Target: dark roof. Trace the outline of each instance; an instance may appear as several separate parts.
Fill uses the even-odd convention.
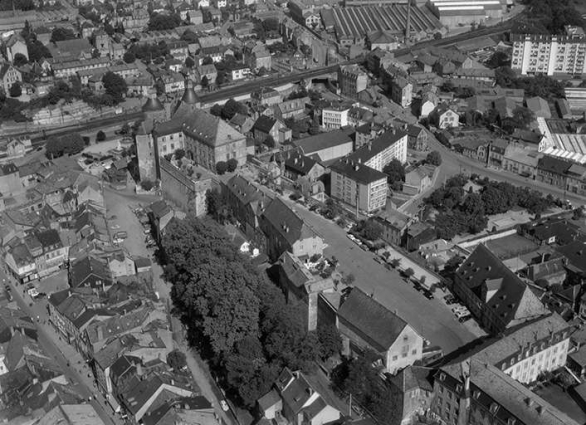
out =
[[[305,155],[309,155],[331,147],[337,146],[349,143],[352,144],[353,142],[347,131],[340,129],[295,141],[294,140],[294,145],[302,149],[302,150]]]
[[[172,212],[171,208],[168,205],[165,200],[159,200],[150,205],[150,208],[155,218],[159,219],[163,217]]]
[[[2,175],[6,175],[13,174],[18,172],[18,168],[12,163],[8,163],[0,165],[0,170],[2,174]]]
[[[50,229],[42,231],[35,233],[38,240],[44,248],[57,246],[62,247],[62,242],[60,238],[59,233],[54,229]]]
[[[562,175],[566,173],[572,165],[571,163],[554,157],[548,156],[544,156],[538,160],[538,167],[537,165],[538,170],[549,172]]]
[[[470,290],[505,324],[517,323],[538,317],[547,313],[547,309],[520,278],[512,271],[494,254],[484,244],[479,244],[473,252],[459,268],[456,273],[465,286]],[[482,299],[485,292],[487,299]]]
[[[539,133],[533,132],[528,130],[516,129],[515,129],[511,137],[525,142],[530,143],[538,144],[541,140],[544,137]]]
[[[303,237],[303,232],[306,227],[302,218],[300,217],[279,198],[275,197],[268,205],[263,214],[264,219],[270,223],[274,229],[292,245]]]
[[[70,286],[75,287],[81,286],[91,275],[95,275],[102,279],[106,285],[111,279],[107,267],[107,266],[97,259],[90,256],[87,256],[73,263],[70,270]]]
[[[387,175],[379,171],[365,165],[350,161],[348,158],[342,158],[330,166],[331,170],[343,175],[361,184],[369,184],[382,179],[386,179]]]
[[[181,102],[184,103],[192,105],[198,103],[199,101],[198,97],[196,94],[190,81],[188,81],[186,85],[186,86]]]
[[[433,387],[431,381],[434,370],[426,367],[414,366],[408,366],[408,367],[400,371],[388,380],[403,393],[416,389],[422,389],[426,391],[433,391]]]
[[[358,288],[354,288],[344,303],[343,303],[338,311],[339,318],[358,330],[365,341],[374,346],[378,351],[386,351],[394,342],[407,325],[407,323],[395,314],[390,311]]]
[[[272,129],[277,122],[277,120],[273,118],[263,115],[261,115],[256,121],[253,126],[253,129],[261,131],[261,132],[269,134]]]
[[[155,96],[150,96],[145,103],[142,108],[143,112],[152,112],[159,111],[164,109],[164,107],[157,97]]]
[[[544,220],[544,221],[531,228],[529,232],[531,234],[539,241],[546,241],[555,235],[557,242],[561,245],[567,244],[577,239],[581,234],[580,229],[577,225],[566,220],[555,220],[557,221]]]
[[[582,240],[578,240],[562,247],[557,248],[557,251],[564,255],[568,260],[570,264],[580,270],[584,273],[586,273],[586,242]]]
[[[402,138],[407,136],[407,132],[394,129],[390,129],[375,139],[365,144],[354,152],[347,156],[347,159],[355,163],[365,163],[374,157],[387,149],[396,143]]]
[[[311,170],[317,163],[315,160],[302,154],[295,150],[290,150],[282,154],[285,157],[283,158],[284,162],[286,168],[295,172],[303,176],[307,175]]]

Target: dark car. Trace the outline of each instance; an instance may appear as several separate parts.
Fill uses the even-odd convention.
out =
[[[34,298],[39,299],[41,299],[46,297],[47,295],[47,294],[43,292],[39,292],[37,296]]]
[[[424,289],[423,294],[426,298],[430,300],[433,299],[434,299],[433,293],[431,291],[425,290]]]
[[[11,291],[11,287],[7,284],[5,286],[5,290],[7,291]]]
[[[455,304],[457,302],[456,298],[452,295],[446,295],[444,298],[445,302],[449,305]]]
[[[462,323],[463,323],[471,319],[473,317],[470,315],[465,315],[467,316],[463,316],[458,319],[459,322]]]

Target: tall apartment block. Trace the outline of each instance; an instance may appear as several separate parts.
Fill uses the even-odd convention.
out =
[[[513,35],[513,51],[511,68],[523,75],[567,75],[580,76],[586,73],[586,36],[583,30],[572,27],[566,27],[566,35],[543,35],[539,34]]]

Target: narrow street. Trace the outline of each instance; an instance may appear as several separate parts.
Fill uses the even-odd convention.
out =
[[[130,191],[116,191],[106,187],[104,194],[109,220],[109,225],[117,225],[128,233],[128,238],[121,244],[132,256],[141,256],[151,259],[154,290],[158,293],[161,300],[167,303],[169,310],[172,305],[170,298],[171,284],[163,280],[163,268],[156,261],[154,257],[154,250],[146,247],[144,230],[138,219],[132,210],[140,205],[146,206],[160,199],[160,197],[152,195],[137,195]],[[186,343],[183,329],[179,320],[172,317],[176,347],[186,355],[187,364],[201,392],[210,402],[225,425],[234,425],[239,424],[232,412],[224,412],[219,401],[223,399],[223,395],[209,372],[207,365]]]
[[[102,420],[108,425],[121,425],[125,422],[117,415],[113,411],[105,399],[98,390],[94,383],[93,375],[90,369],[77,351],[67,343],[63,341],[49,322],[46,298],[36,302],[25,292],[24,285],[16,286],[12,278],[6,275],[4,270],[0,270],[0,277],[4,284],[8,283],[12,288],[11,292],[21,310],[29,315],[33,320],[38,330],[38,340],[47,355],[56,361],[69,381],[77,388],[80,396],[87,400],[92,397],[91,403]]]

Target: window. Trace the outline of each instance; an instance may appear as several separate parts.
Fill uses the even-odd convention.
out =
[[[411,354],[414,355],[418,354],[417,353],[417,350],[415,349],[413,350],[412,350]]]
[[[398,359],[398,355],[397,357],[396,355],[392,357],[392,361],[397,361]]]

